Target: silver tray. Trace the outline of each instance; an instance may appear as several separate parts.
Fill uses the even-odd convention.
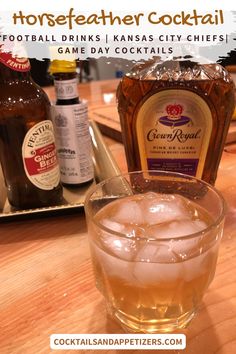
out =
[[[63,196],[64,202],[62,205],[31,209],[23,210],[13,210],[8,201],[2,173],[0,168],[0,221],[4,221],[16,219],[30,218],[34,216],[43,216],[57,214],[64,214],[71,213],[80,209],[83,209],[86,193],[91,184],[97,183],[107,178],[120,174],[120,171],[114,159],[105,144],[97,125],[94,121],[90,121],[90,133],[92,142],[95,177],[94,181],[89,185],[83,187],[73,188],[69,188],[63,187]]]

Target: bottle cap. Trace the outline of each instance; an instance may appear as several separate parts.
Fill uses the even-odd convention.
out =
[[[68,73],[75,72],[76,70],[76,62],[74,61],[56,60],[53,60],[50,65],[49,71],[51,74],[56,73]]]

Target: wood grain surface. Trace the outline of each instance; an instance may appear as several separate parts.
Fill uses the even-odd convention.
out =
[[[107,316],[103,298],[95,287],[88,244],[85,218],[83,211],[75,215],[52,217],[5,223],[0,224],[0,354],[44,354],[53,352],[49,346],[49,336],[54,333],[124,333],[120,326]],[[236,147],[232,147],[225,150],[220,166],[216,186],[223,194],[228,204],[228,209],[215,277],[206,294],[199,312],[188,328],[180,333],[186,333],[187,339],[187,349],[178,353],[195,354],[234,354],[236,350],[236,200]],[[122,171],[127,171],[123,145],[106,137],[106,142]],[[102,350],[97,353],[149,353],[158,351],[109,350]],[[75,351],[75,353],[94,353],[94,351]],[[177,353],[177,351],[161,351],[160,353]],[[83,89],[88,91],[92,89],[88,85]],[[71,351],[65,350],[59,352],[66,353]],[[106,85],[110,83],[100,83]]]

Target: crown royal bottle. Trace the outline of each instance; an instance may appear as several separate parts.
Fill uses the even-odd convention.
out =
[[[202,65],[186,60],[159,62],[151,60],[137,65],[122,79],[117,90],[118,108],[129,171],[140,170],[162,170],[173,171],[192,175],[214,184],[227,133],[234,107],[234,85],[227,71],[218,64],[206,64]]]

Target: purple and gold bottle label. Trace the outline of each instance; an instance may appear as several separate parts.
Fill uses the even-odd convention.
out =
[[[212,117],[211,112],[206,102],[199,95],[187,90],[181,90],[171,89],[156,93],[146,100],[138,112],[136,122],[136,130],[141,161],[141,167],[145,170],[163,170],[183,173],[201,178],[212,131]]]

